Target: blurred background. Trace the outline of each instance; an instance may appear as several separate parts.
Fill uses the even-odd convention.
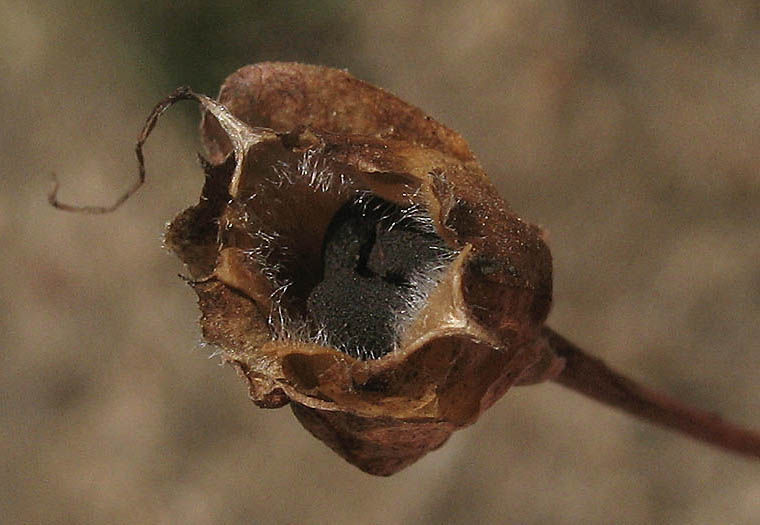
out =
[[[300,427],[287,408],[268,412],[252,406],[243,383],[201,344],[194,293],[177,276],[184,268],[162,245],[162,228],[176,213],[197,201],[203,177],[196,161],[198,109],[191,104],[179,105],[162,120],[147,147],[148,183],[116,213],[100,217],[66,214],[47,206],[51,171],[61,176],[61,200],[82,204],[109,204],[135,177],[134,141],[152,105],[181,84],[214,96],[225,76],[244,64],[267,60],[295,60],[343,68],[402,97],[464,135],[504,196],[521,216],[548,229],[555,265],[555,304],[551,326],[632,377],[746,425],[760,426],[760,6],[755,0],[536,1],[402,2],[283,1],[279,2],[60,1],[0,0],[0,477],[0,521],[7,523],[757,523],[760,519],[760,465],[639,422],[551,384],[513,389],[472,427],[456,433],[447,445],[392,478],[373,478],[348,465]]]

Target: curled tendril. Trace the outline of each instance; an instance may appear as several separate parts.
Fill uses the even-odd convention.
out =
[[[107,214],[115,211],[134,194],[138,191],[145,182],[146,176],[143,148],[144,144],[154,128],[160,116],[170,107],[177,102],[183,100],[199,100],[199,96],[188,87],[182,87],[178,88],[155,106],[148,117],[136,143],[135,151],[138,162],[138,176],[131,186],[118,197],[113,204],[105,206],[83,205],[72,205],[58,201],[58,193],[60,184],[56,173],[51,173],[52,186],[48,196],[48,202],[55,208],[70,212],[86,214]]]

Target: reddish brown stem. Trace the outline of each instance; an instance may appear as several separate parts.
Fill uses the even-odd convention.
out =
[[[666,395],[648,389],[610,369],[602,360],[589,355],[572,343],[547,327],[544,334],[555,353],[566,360],[564,368],[554,381],[608,405],[618,408],[645,420],[678,430],[692,437],[733,452],[753,457],[760,458],[760,433],[733,424],[725,421],[715,414],[687,406]]]

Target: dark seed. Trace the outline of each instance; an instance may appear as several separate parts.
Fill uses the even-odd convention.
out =
[[[435,234],[425,230],[419,222],[404,216],[402,208],[377,197],[364,197],[347,203],[334,217],[326,235],[323,248],[324,279],[314,287],[307,300],[307,308],[312,320],[322,329],[329,344],[355,357],[362,359],[373,359],[381,357],[393,349],[398,332],[398,313],[406,308],[412,288],[420,277],[419,273],[441,265],[449,253],[443,240]]]

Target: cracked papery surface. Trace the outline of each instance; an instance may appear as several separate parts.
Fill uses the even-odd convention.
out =
[[[416,300],[426,283],[435,279],[434,274],[444,267],[452,252],[442,239],[417,218],[406,215],[403,209],[377,197],[356,199],[344,205],[334,217],[328,229],[323,246],[324,273],[322,279],[309,294],[307,308],[309,315],[328,344],[354,357],[362,359],[378,359],[394,349],[404,323],[416,306]]]

